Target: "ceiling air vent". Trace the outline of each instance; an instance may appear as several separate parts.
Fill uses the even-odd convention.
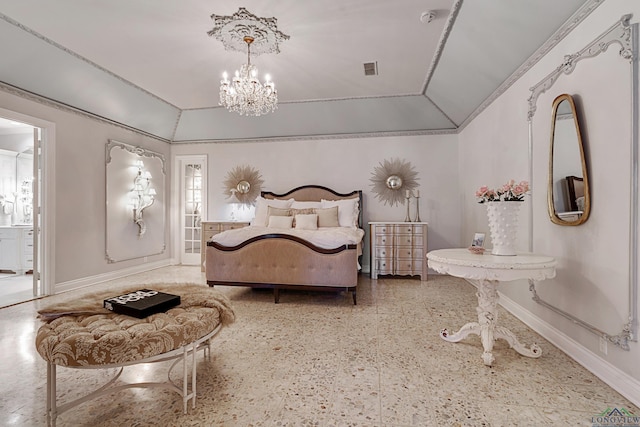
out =
[[[367,76],[378,75],[377,62],[376,60],[376,62],[372,62],[364,63],[364,72],[365,76]]]

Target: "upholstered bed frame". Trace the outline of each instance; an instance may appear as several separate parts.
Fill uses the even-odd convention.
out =
[[[356,292],[358,277],[358,247],[354,244],[347,244],[335,249],[323,249],[297,237],[285,234],[273,233],[252,238],[236,246],[227,247],[211,241],[207,243],[206,254],[206,278],[209,286],[224,285],[273,288],[275,303],[279,302],[280,290],[287,289],[340,292],[345,291],[352,293],[353,303],[356,304]],[[328,188],[314,185],[306,185],[282,194],[277,194],[270,192],[262,192],[262,197],[269,199],[286,199],[293,198],[297,201],[306,201],[335,200],[359,198],[359,227],[362,223],[362,192],[358,190],[345,194],[338,193]]]

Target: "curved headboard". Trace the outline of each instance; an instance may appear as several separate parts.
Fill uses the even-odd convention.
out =
[[[330,200],[337,200],[357,198],[359,199],[359,213],[358,224],[360,228],[362,228],[363,220],[363,209],[362,190],[355,190],[349,193],[340,193],[326,187],[317,185],[305,185],[293,189],[283,194],[279,194],[269,191],[262,191],[261,196],[266,199],[272,199],[293,198],[297,201],[320,201],[321,199]]]

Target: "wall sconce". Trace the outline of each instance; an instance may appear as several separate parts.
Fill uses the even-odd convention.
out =
[[[143,171],[144,164],[142,160],[137,160],[135,164],[137,171],[136,177],[134,179],[134,187],[129,193],[129,204],[133,210],[133,222],[139,227],[138,238],[142,238],[146,231],[146,224],[143,219],[143,211],[154,203],[156,193],[155,189],[151,187],[151,179],[152,177],[149,171]]]

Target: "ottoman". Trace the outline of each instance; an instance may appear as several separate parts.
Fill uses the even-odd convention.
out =
[[[54,426],[58,415],[88,400],[124,389],[136,387],[163,387],[177,392],[183,399],[183,412],[187,412],[188,400],[195,408],[196,390],[196,352],[204,349],[205,358],[209,356],[211,339],[226,325],[235,321],[234,311],[225,295],[205,285],[178,283],[147,283],[134,288],[97,293],[39,310],[39,316],[45,323],[40,327],[36,336],[36,350],[47,363],[47,424]],[[180,295],[181,304],[167,311],[151,315],[142,319],[114,313],[102,308],[102,301],[112,296],[133,291],[144,288]],[[56,393],[56,366],[81,369],[119,368],[114,377],[101,387],[62,405],[58,405]],[[127,383],[117,381],[125,367],[142,363],[159,362],[173,360],[167,374],[167,381],[161,382]],[[175,384],[169,377],[173,369],[182,360],[182,385]],[[191,359],[191,383],[189,388],[188,363]]]

